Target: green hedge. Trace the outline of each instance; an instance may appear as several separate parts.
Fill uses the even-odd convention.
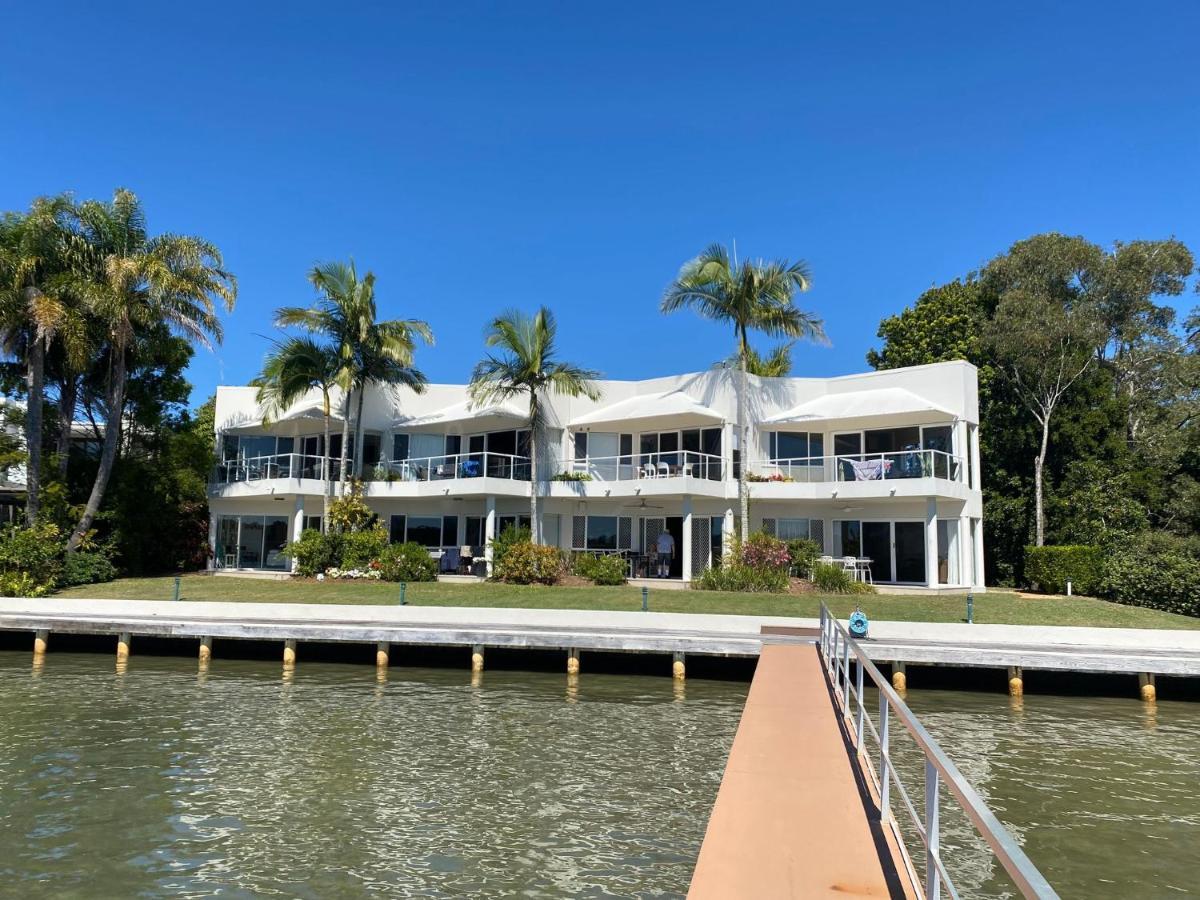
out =
[[[876,593],[872,585],[857,580],[839,564],[817,563],[812,566],[812,581],[817,590],[824,593],[836,594]]]
[[[787,590],[789,583],[788,574],[785,569],[755,567],[739,562],[730,562],[720,566],[715,566],[706,570],[693,583],[694,588],[701,590],[745,592],[782,593]]]
[[[383,549],[378,558],[382,580],[393,582],[432,582],[437,580],[438,561],[432,557],[425,546],[412,542],[400,544],[390,544]]]
[[[1200,616],[1200,543],[1167,533],[1148,532],[1128,536],[1106,548],[1099,594],[1103,597],[1123,604],[1139,606],[1192,616]]]
[[[601,554],[581,553],[574,559],[574,573],[580,577],[588,579],[598,585],[620,585],[626,583],[627,563],[621,556],[612,554]]]
[[[556,548],[527,542],[508,544],[499,559],[493,558],[493,575],[496,580],[516,584],[542,584],[551,585],[558,582],[563,568],[563,560]]]
[[[1030,546],[1026,548],[1024,573],[1027,580],[1044,592],[1062,594],[1066,593],[1067,582],[1071,582],[1073,593],[1095,596],[1099,592],[1104,572],[1104,552],[1100,547],[1081,545],[1062,545],[1058,546]]]

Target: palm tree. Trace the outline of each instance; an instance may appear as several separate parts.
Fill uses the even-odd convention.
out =
[[[538,510],[538,451],[545,424],[544,395],[549,392],[572,397],[585,396],[595,401],[600,398],[600,390],[594,382],[599,373],[555,359],[556,322],[549,308],[541,307],[533,317],[517,311],[508,311],[491,322],[485,333],[485,345],[499,349],[499,354],[489,353],[475,366],[469,386],[470,402],[476,406],[524,396],[528,404],[530,436],[530,500],[532,541],[540,544],[542,533]]]
[[[89,531],[103,499],[117,455],[124,409],[128,358],[138,332],[161,324],[200,346],[210,347],[223,337],[215,303],[232,310],[237,296],[236,279],[225,268],[218,248],[202,238],[169,234],[152,237],[148,234],[144,210],[138,198],[129,190],[117,189],[111,202],[87,201],[74,209],[75,227],[82,242],[83,272],[74,285],[102,327],[107,354],[105,433],[96,478],[81,517],[68,542],[68,553],[76,550]]]
[[[320,390],[322,398],[323,433],[321,472],[323,487],[322,532],[327,526],[331,481],[328,460],[328,451],[330,440],[331,394],[336,387],[340,367],[336,349],[319,343],[309,337],[290,337],[275,344],[275,349],[266,357],[261,374],[250,383],[258,388],[257,400],[264,410],[264,425],[312,390]]]
[[[795,341],[789,341],[775,346],[765,356],[761,354],[752,347],[748,348],[746,363],[747,373],[753,375],[761,377],[785,377],[790,373],[792,365],[791,356],[791,350]],[[719,365],[731,367],[737,367],[739,363],[739,355],[735,353]]]
[[[424,376],[412,367],[417,339],[433,345],[433,335],[427,323],[417,320],[376,321],[375,276],[370,271],[359,280],[354,263],[326,263],[315,266],[308,276],[319,296],[313,307],[284,307],[276,310],[275,323],[280,328],[297,327],[311,334],[327,337],[334,346],[338,360],[337,383],[343,393],[343,428],[339,477],[342,483],[341,493],[345,495],[348,485],[346,477],[350,431],[349,421],[352,395],[357,395],[355,456],[356,472],[361,475],[362,445],[362,412],[365,389],[368,384],[403,384],[421,392],[427,382]]]
[[[747,260],[739,265],[720,244],[713,244],[683,266],[675,281],[668,287],[661,301],[661,312],[670,313],[689,307],[704,318],[732,325],[736,341],[735,352],[738,366],[737,409],[738,446],[742,456],[738,477],[741,514],[741,537],[743,541],[749,538],[749,500],[746,451],[749,445],[746,412],[747,378],[750,358],[749,331],[756,330],[773,337],[825,341],[822,321],[816,315],[797,309],[793,303],[796,292],[808,291],[811,279],[805,262]]]
[[[38,518],[40,498],[46,356],[52,345],[60,345],[74,363],[81,366],[84,353],[81,337],[85,329],[79,307],[73,303],[69,290],[70,255],[68,249],[67,216],[72,206],[68,197],[37,198],[26,215],[9,214],[0,219],[0,345],[6,353],[19,359],[24,368],[27,388],[27,404],[25,426],[26,452],[26,521],[32,525]]]

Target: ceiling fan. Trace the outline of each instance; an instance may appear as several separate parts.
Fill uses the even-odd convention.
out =
[[[652,504],[648,504],[645,498],[641,498],[639,503],[631,506],[627,505],[622,507],[622,509],[644,510],[653,509],[657,510],[659,509],[663,509],[664,507]]]

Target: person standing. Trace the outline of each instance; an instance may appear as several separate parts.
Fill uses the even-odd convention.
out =
[[[669,532],[664,530],[656,539],[656,548],[658,556],[658,577],[663,578],[669,577],[671,565],[675,549],[675,540]]]

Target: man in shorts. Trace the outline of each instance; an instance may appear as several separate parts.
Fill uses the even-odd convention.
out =
[[[656,548],[658,556],[658,577],[663,578],[669,577],[671,565],[675,548],[675,541],[672,535],[667,531],[662,531],[656,540]]]

